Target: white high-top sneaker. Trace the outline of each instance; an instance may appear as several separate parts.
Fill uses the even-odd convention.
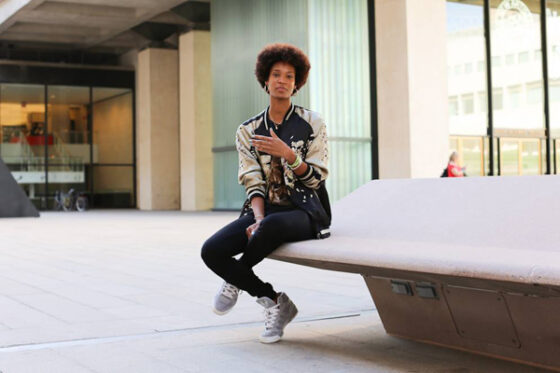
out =
[[[215,295],[214,299],[213,312],[219,315],[224,315],[230,311],[235,305],[237,301],[239,295],[242,291],[235,286],[228,283],[224,282],[221,287],[218,293]]]
[[[265,317],[265,329],[260,338],[261,343],[273,343],[278,341],[282,338],[284,329],[288,323],[292,321],[298,312],[297,308],[285,293],[279,293],[276,304],[272,299],[263,296],[256,301],[264,307],[265,307],[264,313]]]

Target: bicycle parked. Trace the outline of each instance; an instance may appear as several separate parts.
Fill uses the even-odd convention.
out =
[[[54,209],[57,211],[77,211],[82,212],[88,210],[88,198],[86,192],[77,192],[72,188],[66,193],[59,190],[55,191],[54,201],[55,201]]]

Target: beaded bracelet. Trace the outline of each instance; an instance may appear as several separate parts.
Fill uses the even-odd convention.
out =
[[[298,155],[297,155],[295,160],[292,164],[288,164],[288,166],[291,170],[295,170],[296,169],[302,164],[302,160],[300,156]]]

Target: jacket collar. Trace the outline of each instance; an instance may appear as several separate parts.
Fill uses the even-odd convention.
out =
[[[295,108],[295,106],[292,102],[291,105],[284,118],[282,123],[284,123],[289,120]],[[265,127],[267,131],[269,130],[269,126],[268,119],[270,106],[268,106],[265,111],[264,114],[264,119]]]

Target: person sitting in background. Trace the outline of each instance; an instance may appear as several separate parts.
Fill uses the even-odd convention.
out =
[[[450,177],[463,177],[465,176],[464,169],[459,166],[459,156],[457,152],[453,151],[450,156],[447,168],[447,176]]]

